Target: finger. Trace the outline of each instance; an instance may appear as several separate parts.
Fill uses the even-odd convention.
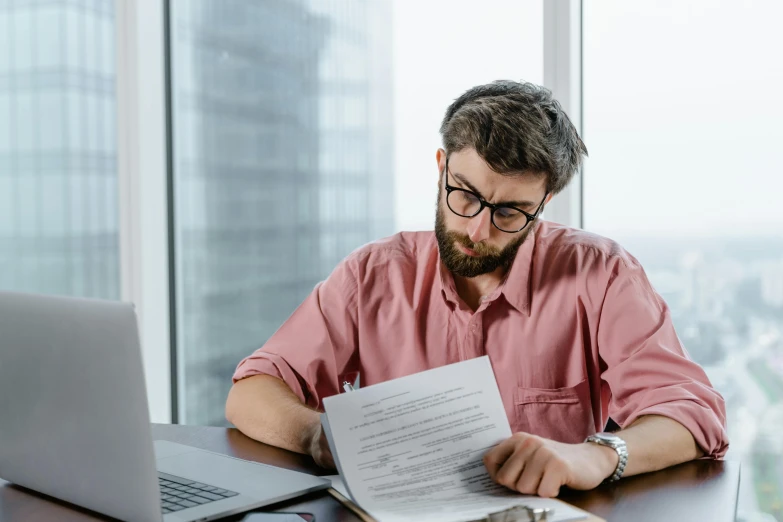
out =
[[[529,456],[526,464],[521,474],[512,488],[524,494],[534,495],[537,491],[548,462],[552,459],[553,454],[550,450],[543,446],[539,446],[534,453]]]
[[[495,479],[496,482],[511,489],[515,489],[516,484],[527,465],[529,465],[532,456],[541,445],[540,441],[534,438],[527,438],[518,443],[514,452],[498,470]]]
[[[546,467],[537,489],[537,494],[542,497],[548,498],[555,497],[559,494],[561,486],[565,484],[566,480],[566,472],[562,462],[558,459],[552,459]]]
[[[498,470],[512,454],[515,448],[516,442],[512,436],[490,450],[484,455],[483,460],[485,466],[491,478],[494,480]]]

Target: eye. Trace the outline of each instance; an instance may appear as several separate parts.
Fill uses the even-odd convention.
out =
[[[463,198],[465,202],[473,204],[479,202],[479,200],[476,196],[471,193],[463,191],[460,191],[460,194],[462,198]]]
[[[505,219],[512,218],[520,215],[521,213],[515,209],[508,207],[498,207],[495,213],[496,216]]]

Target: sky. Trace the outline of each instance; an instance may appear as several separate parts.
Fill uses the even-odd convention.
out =
[[[590,154],[585,166],[584,208],[585,228],[609,236],[649,235],[702,236],[783,235],[783,153],[783,58],[783,34],[778,29],[783,16],[783,1],[717,2],[713,0],[634,2],[616,0],[584,1],[584,139]],[[471,86],[502,78],[543,82],[543,9],[541,0],[507,1],[485,0],[477,10],[474,2],[431,0],[394,2],[395,72],[396,206],[398,230],[432,229],[437,178],[435,151],[440,145],[438,126],[448,103]]]

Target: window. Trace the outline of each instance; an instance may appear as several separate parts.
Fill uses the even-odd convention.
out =
[[[543,76],[543,2],[486,1],[478,12],[472,0],[415,2],[332,0],[273,2],[170,0],[172,87],[178,385],[180,423],[225,425],[224,404],[236,363],[263,344],[346,254],[365,243],[403,229],[433,229],[437,173],[433,154],[440,145],[438,131],[445,108],[468,87],[500,78],[523,79],[541,83]]]
[[[97,1],[77,3],[62,0],[50,2],[0,2],[0,289],[118,299],[120,293],[116,174],[116,145],[114,141],[115,105],[113,57],[114,41],[114,3]],[[102,53],[103,64],[95,60]]]
[[[584,176],[584,212],[586,228],[617,240],[641,261],[658,292],[668,301],[679,336],[692,357],[703,366],[726,401],[731,445],[728,458],[743,461],[739,518],[758,521],[757,512],[769,513],[783,521],[783,475],[781,433],[783,422],[783,209],[780,198],[783,193],[783,159],[779,153],[783,135],[779,122],[783,119],[783,63],[778,57],[783,41],[778,25],[783,18],[783,5],[762,1],[728,4],[702,0],[690,2],[646,2],[643,7],[623,1],[584,3],[584,138],[590,153]]]

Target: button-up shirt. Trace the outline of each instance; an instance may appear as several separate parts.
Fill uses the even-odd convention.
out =
[[[441,262],[434,232],[403,233],[363,246],[343,260],[328,278],[317,287],[264,346],[239,363],[233,381],[262,373],[281,378],[305,404],[322,411],[324,398],[341,392],[342,381],[354,382],[359,375],[361,387],[484,355],[489,355],[512,432],[522,431],[573,444],[604,428],[609,418],[624,428],[643,415],[663,415],[685,425],[707,456],[722,457],[728,448],[724,399],[711,385],[703,369],[690,359],[674,331],[669,308],[651,285],[639,262],[618,244],[600,236],[541,220],[520,248],[503,282],[473,310],[459,298],[452,275]]]

